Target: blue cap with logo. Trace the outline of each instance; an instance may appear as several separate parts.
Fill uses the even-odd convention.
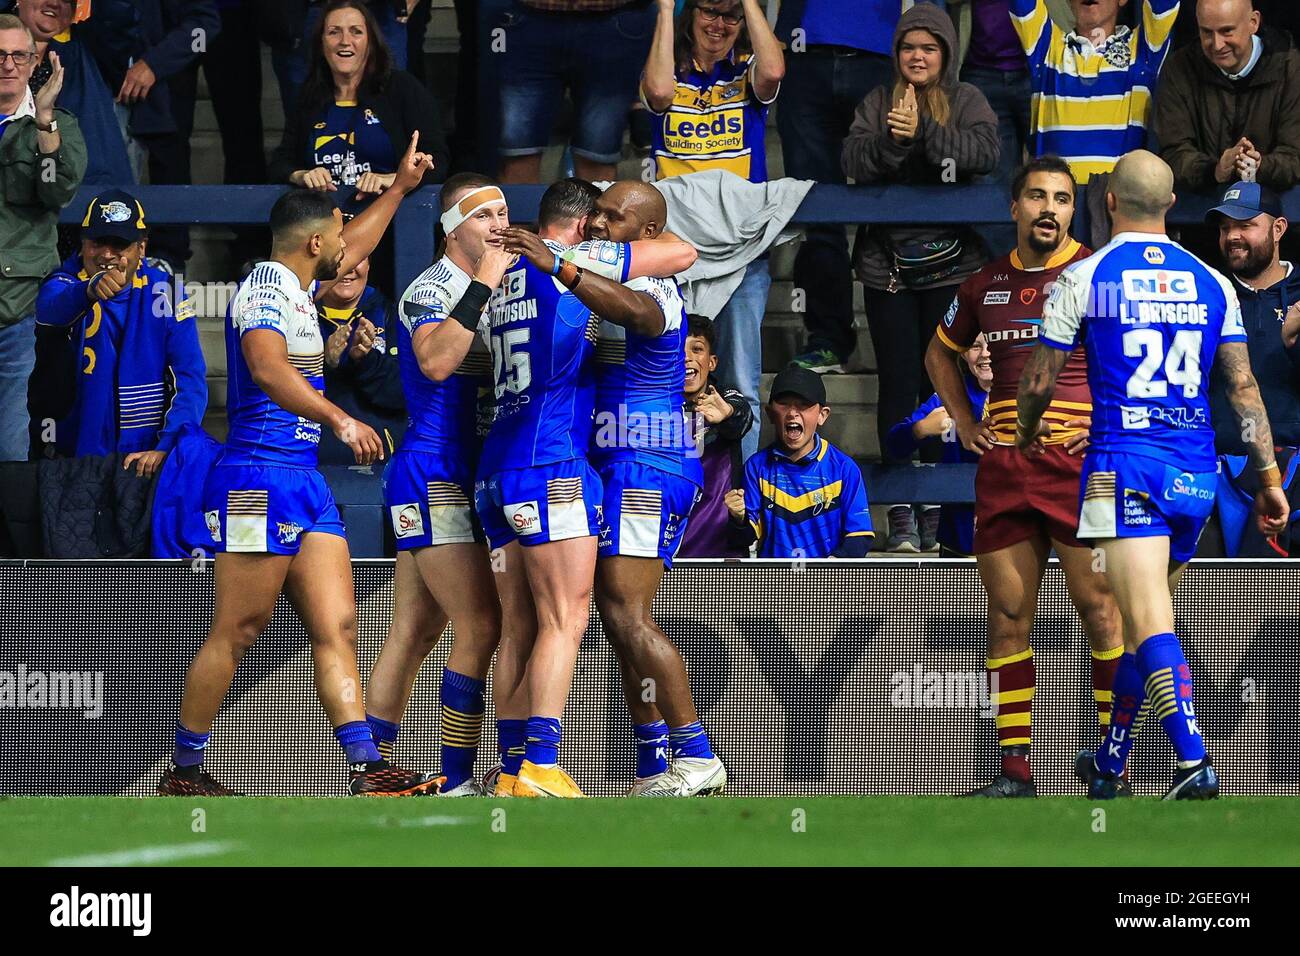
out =
[[[1266,214],[1276,219],[1283,215],[1281,200],[1273,191],[1256,182],[1237,182],[1226,188],[1219,205],[1210,210],[1205,218],[1210,222],[1217,213],[1232,219],[1244,221],[1252,219],[1261,214]]]
[[[87,208],[81,225],[83,237],[94,240],[114,238],[127,242],[134,242],[144,237],[147,232],[143,207],[136,198],[121,190],[109,190],[93,198]]]

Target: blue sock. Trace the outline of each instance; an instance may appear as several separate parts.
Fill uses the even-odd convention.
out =
[[[371,731],[371,735],[382,758],[391,762],[394,746],[400,731],[400,724],[391,722],[367,713],[366,721]]]
[[[485,682],[444,668],[440,692],[441,708],[441,773],[447,778],[443,786],[449,790],[471,778],[480,740],[485,706],[484,699]]]
[[[517,776],[524,757],[525,747],[526,721],[522,719],[499,719],[497,722],[499,750],[503,773]]]
[[[648,724],[638,724],[633,727],[637,749],[637,765],[636,776],[641,779],[664,773],[668,768],[667,756],[669,732],[665,721],[661,720]]]
[[[707,735],[698,721],[682,727],[669,729],[673,758],[703,758],[708,759],[714,757]]]
[[[1177,637],[1171,632],[1153,635],[1140,645],[1136,653],[1138,669],[1143,677],[1152,713],[1157,717],[1173,745],[1180,769],[1202,762],[1205,756],[1204,742],[1196,721],[1193,703],[1193,690],[1191,674]]]
[[[178,721],[176,725],[175,738],[174,762],[177,767],[189,767],[201,765],[204,758],[204,752],[210,738],[210,733],[196,733],[188,730]]]
[[[558,763],[558,750],[562,736],[561,723],[559,719],[534,716],[528,719],[526,729],[526,741],[525,759],[539,766],[549,766]]]
[[[381,756],[376,746],[369,726],[366,721],[353,721],[339,726],[333,731],[343,749],[349,764],[360,764],[380,760]]]
[[[1145,700],[1145,689],[1135,654],[1127,652],[1121,656],[1114,678],[1110,725],[1096,756],[1096,767],[1105,773],[1119,776],[1123,771],[1136,734],[1136,718]]]

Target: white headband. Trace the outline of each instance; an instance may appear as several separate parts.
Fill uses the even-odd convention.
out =
[[[461,225],[483,207],[493,205],[506,205],[506,200],[500,189],[495,186],[483,186],[467,194],[449,209],[442,213],[440,220],[445,235],[449,236]]]

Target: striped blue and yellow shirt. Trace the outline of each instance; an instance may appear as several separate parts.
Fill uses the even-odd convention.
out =
[[[792,461],[776,443],[750,457],[745,466],[745,494],[746,518],[758,541],[759,558],[819,558],[833,556],[849,539],[874,537],[866,491],[860,470],[852,459],[816,434],[811,450],[801,459]]]
[[[1122,27],[1098,45],[1074,32],[1066,33],[1051,20],[1044,0],[1009,0],[1012,19],[1029,60],[1035,88],[1032,104],[1032,155],[1057,154],[1068,161],[1081,185],[1096,173],[1110,172],[1121,155],[1146,146],[1146,130],[1159,72],[1170,47],[1171,35],[1180,5],[1179,0],[1142,0],[1141,24],[1134,30]]]
[[[642,102],[658,121],[653,128],[652,154],[655,158],[657,179],[707,170],[723,169],[755,183],[768,181],[764,137],[768,109],[775,96],[767,102],[760,101],[753,89],[753,79],[757,61],[752,54],[737,55],[734,48],[729,55],[720,60],[706,73],[697,68],[677,75],[673,101],[663,113],[655,114],[642,91]]]

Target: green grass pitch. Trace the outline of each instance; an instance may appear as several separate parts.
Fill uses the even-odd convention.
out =
[[[1229,798],[1210,803],[1169,803],[1141,798],[1104,804],[1104,818],[1096,815],[1097,806],[1079,798],[973,802],[950,798],[846,797],[760,799],[551,801],[462,799],[98,798],[0,798],[0,861],[5,865],[690,865],[1293,865],[1300,863],[1300,813],[1295,798]]]

